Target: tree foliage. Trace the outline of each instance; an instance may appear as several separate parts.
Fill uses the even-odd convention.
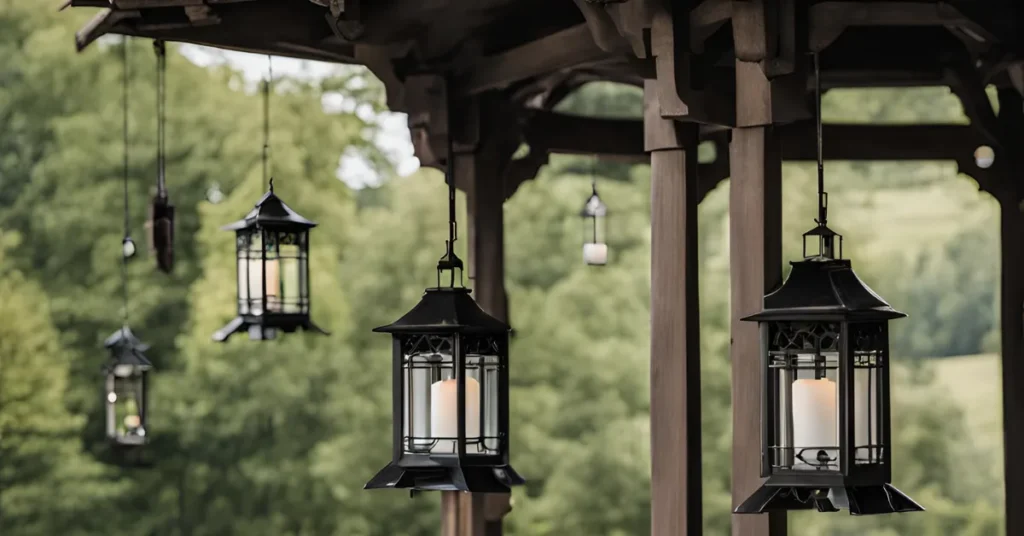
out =
[[[241,338],[215,345],[209,335],[233,317],[235,274],[231,234],[218,227],[243,215],[266,188],[260,170],[260,103],[253,84],[227,66],[198,67],[170,48],[168,179],[177,214],[177,269],[171,277],[158,273],[144,254],[131,263],[131,326],[153,347],[152,452],[158,464],[150,470],[125,472],[96,463],[102,451],[97,371],[102,361],[101,339],[120,324],[121,151],[119,42],[107,40],[76,56],[69,39],[83,19],[14,0],[0,1],[0,243],[0,531],[5,535],[217,536],[226,535],[426,536],[437,533],[437,496],[362,491],[362,485],[390,458],[390,344],[369,330],[401,316],[432,281],[446,232],[443,181],[435,170],[398,178],[373,141],[381,89],[363,70],[343,69],[322,81],[283,78],[273,96],[272,165],[276,191],[294,208],[321,224],[312,234],[313,318],[332,335],[294,335],[259,344]],[[512,325],[512,457],[529,482],[515,492],[507,533],[525,536],[576,534],[619,536],[649,533],[649,428],[679,423],[649,423],[649,168],[569,156],[556,158],[506,204],[507,281]],[[974,353],[991,348],[996,319],[995,215],[993,204],[937,163],[902,167],[829,163],[832,215],[861,276],[911,318],[894,324],[895,483],[929,508],[930,514],[869,519],[802,514],[790,518],[794,535],[992,534],[1001,527],[1002,497],[991,456],[965,437],[964,415],[923,368],[905,358]],[[705,528],[710,536],[730,533],[730,449],[728,184],[722,184],[701,204],[699,216]],[[154,66],[149,43],[132,41],[130,227],[141,245],[144,210],[155,177]],[[837,92],[825,102],[833,116],[902,121],[961,118],[945,93],[925,92]],[[579,211],[594,175],[611,208],[611,264],[601,270],[581,265]],[[805,165],[785,166],[786,256],[793,259],[814,215],[813,170]],[[562,103],[561,111],[639,118],[641,101],[634,87],[594,84]],[[383,177],[381,186],[354,192],[336,177],[340,157],[354,152],[367,160]]]

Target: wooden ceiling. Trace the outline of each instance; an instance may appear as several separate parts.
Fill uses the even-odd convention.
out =
[[[498,89],[521,106],[547,109],[577,86],[598,79],[639,85],[655,73],[651,39],[652,13],[667,10],[690,27],[674,30],[692,58],[689,75],[699,85],[732,91],[734,58],[745,56],[733,32],[750,32],[740,14],[752,4],[784,14],[774,28],[760,29],[776,36],[772,62],[764,67],[768,73],[801,74],[808,90],[807,50],[822,49],[823,84],[827,87],[949,85],[960,93],[993,84],[1024,90],[1024,8],[1016,0],[964,0],[945,2],[746,0],[619,0],[206,0],[68,0],[69,7],[107,7],[75,37],[80,49],[104,34],[115,33],[322,61],[366,65],[386,83],[391,108],[404,112],[403,82],[411,74],[442,73],[453,75],[455,90],[465,95]]]

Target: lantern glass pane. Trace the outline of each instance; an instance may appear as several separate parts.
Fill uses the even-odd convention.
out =
[[[252,237],[252,233],[248,230],[237,231],[236,238],[237,279],[238,313],[241,315],[249,314],[250,309],[249,282],[249,270],[248,266],[250,261],[249,247]]]
[[[403,392],[405,415],[403,426],[404,450],[409,453],[454,454],[457,437],[456,382],[453,356],[454,338],[449,336],[413,335],[403,341]],[[467,415],[470,408],[467,400]]]
[[[293,314],[305,312],[307,290],[304,285],[304,254],[303,249],[300,245],[300,237],[302,233],[289,233],[278,233],[278,246],[275,253],[280,264],[279,271],[280,282],[277,286],[280,292],[268,306],[271,311]]]
[[[771,417],[772,423],[768,438],[772,470],[835,471],[840,470],[839,433],[839,356],[840,324],[836,322],[774,322],[769,325],[768,344],[768,357],[770,397],[776,405]]]
[[[473,429],[477,432],[476,436],[470,434],[470,427],[467,420],[467,454],[500,455],[501,442],[500,425],[500,375],[502,371],[498,341],[492,336],[481,336],[466,338],[466,367],[467,383],[472,379],[479,385],[478,405],[479,409],[479,424]],[[467,405],[471,391],[467,388]]]
[[[107,382],[106,404],[107,410],[107,433],[109,437],[120,442],[133,443],[142,443],[146,435],[144,416],[144,384],[141,372],[136,371],[133,375],[125,376],[119,376],[112,373],[108,375]]]
[[[882,422],[884,409],[880,403],[885,386],[882,373],[887,361],[887,328],[885,322],[852,324],[850,328],[850,344],[854,374],[853,404],[854,434],[854,463],[859,465],[882,464],[885,445]]]

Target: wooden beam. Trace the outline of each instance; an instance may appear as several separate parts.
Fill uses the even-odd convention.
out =
[[[846,28],[854,26],[941,26],[960,29],[976,39],[990,43],[996,40],[992,33],[979,24],[965,16],[955,7],[947,3],[923,2],[869,2],[847,1],[826,1],[811,6],[809,12],[810,20],[809,47],[815,51],[820,51],[836,40]]]
[[[502,89],[518,82],[549,73],[607,59],[609,54],[596,45],[587,24],[580,24],[496,55],[485,57],[457,85],[460,92],[466,94],[475,94],[492,89]]]
[[[825,124],[824,129],[824,150],[826,159],[862,161],[939,160],[956,160],[962,155],[972,155],[975,148],[988,143],[984,136],[967,125],[945,124],[916,125],[844,124]],[[524,112],[524,137],[530,145],[543,147],[553,153],[578,154],[594,154],[627,160],[640,160],[645,155],[643,122],[635,119],[607,119],[577,116],[553,112],[532,111]],[[785,160],[816,160],[814,123],[807,121],[775,127]],[[708,128],[701,130],[703,139],[724,139],[725,131]]]
[[[651,356],[651,536],[697,535],[702,532],[700,373],[700,344],[699,337],[696,150],[697,146],[697,126],[664,119],[653,113],[645,118],[651,146]],[[655,82],[649,81],[645,88],[645,105],[658,110]]]
[[[733,440],[732,445],[732,503],[735,508],[761,485],[761,404],[762,382],[760,367],[761,338],[758,325],[740,319],[761,310],[763,296],[782,284],[782,196],[781,191],[782,155],[774,126],[765,125],[733,129],[730,150],[731,175],[729,209],[730,220],[731,344]],[[786,518],[784,511],[763,515],[732,515],[732,536],[785,536]],[[737,115],[762,116],[768,113],[770,98],[749,94],[747,99],[737,101]],[[747,79],[737,75],[737,85],[749,83]]]

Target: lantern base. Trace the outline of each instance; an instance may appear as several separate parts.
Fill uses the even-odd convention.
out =
[[[763,485],[733,511],[739,514],[753,514],[779,511],[816,509],[821,512],[836,512],[842,509],[848,509],[851,515],[867,515],[924,511],[923,507],[891,485],[887,484],[872,486],[813,488]]]
[[[421,491],[464,491],[476,493],[510,493],[510,487],[524,484],[525,480],[510,465],[496,466],[414,467],[404,467],[391,463],[380,471],[365,485],[363,489],[409,489]]]
[[[276,338],[278,332],[290,333],[300,329],[306,331],[329,335],[326,331],[316,325],[306,315],[284,314],[271,314],[256,316],[239,316],[235,318],[222,328],[214,333],[212,337],[215,342],[224,342],[232,335],[236,333],[248,333],[250,340],[270,340]]]

